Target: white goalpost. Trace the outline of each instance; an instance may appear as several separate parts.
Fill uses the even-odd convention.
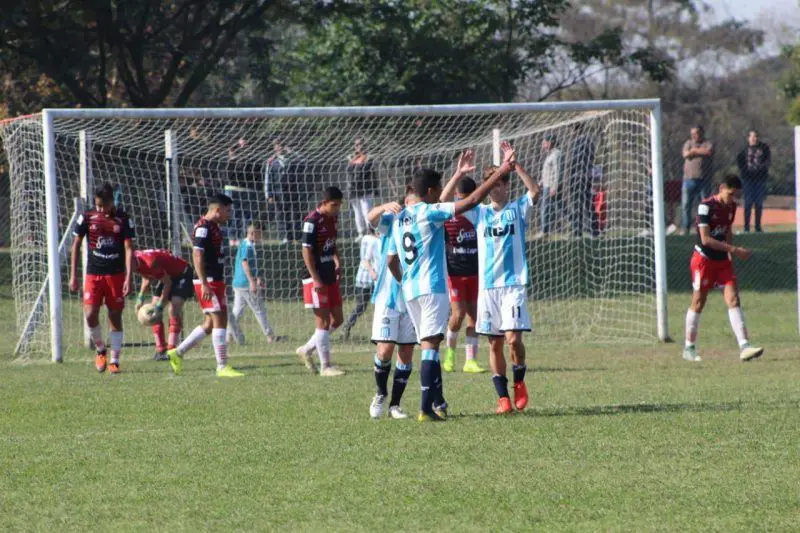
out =
[[[232,277],[234,251],[252,221],[263,226],[263,242],[257,243],[259,266],[264,282],[263,296],[275,334],[288,337],[287,343],[267,344],[249,310],[238,319],[247,343],[232,347],[233,353],[288,354],[311,333],[312,322],[301,304],[299,222],[314,206],[325,186],[338,185],[346,196],[339,222],[339,249],[344,268],[342,283],[345,320],[356,305],[354,279],[359,262],[358,225],[354,223],[354,205],[362,200],[376,204],[400,198],[406,179],[419,167],[433,167],[448,178],[461,151],[475,149],[478,181],[482,168],[498,162],[500,141],[508,140],[515,146],[520,161],[535,179],[540,179],[548,141],[559,154],[558,181],[546,210],[537,204],[528,227],[531,308],[535,342],[625,343],[668,339],[667,296],[660,102],[652,99],[547,103],[325,108],[103,109],[45,110],[39,114],[0,122],[0,137],[10,165],[13,289],[18,336],[16,354],[31,357],[48,354],[53,361],[91,355],[82,317],[81,294],[69,293],[66,282],[72,224],[98,184],[110,181],[117,189],[117,203],[135,220],[138,248],[165,248],[189,260],[191,226],[203,212],[205,200],[212,192],[225,192],[234,198],[234,216],[226,231],[230,250],[227,277]],[[131,301],[123,319],[127,346],[146,353],[153,341],[150,331],[136,324]],[[370,186],[357,185],[366,175],[349,164],[356,138],[362,139],[368,157]],[[372,309],[357,321],[347,348],[367,347]],[[188,302],[184,322],[187,328],[201,319],[195,304]],[[521,184],[512,175],[513,194],[522,194]],[[80,268],[86,270],[86,250]]]

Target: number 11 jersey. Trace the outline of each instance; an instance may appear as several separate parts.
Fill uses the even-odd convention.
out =
[[[421,202],[407,207],[396,216],[393,223],[392,238],[389,245],[388,255],[398,255],[403,274],[401,283],[404,297],[409,301],[426,294],[447,293],[447,273],[445,247],[444,223],[454,216],[455,203],[428,204]]]

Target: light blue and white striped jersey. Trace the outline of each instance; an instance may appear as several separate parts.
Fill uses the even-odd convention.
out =
[[[406,301],[428,294],[447,293],[447,271],[445,249],[444,223],[455,215],[455,203],[428,204],[421,202],[405,208],[394,220],[389,255],[398,255],[403,273],[402,288]]]
[[[508,203],[498,212],[490,205],[480,205],[463,214],[475,226],[478,238],[479,282],[479,290],[499,287],[524,286],[528,284],[528,273],[525,236],[527,224],[526,217],[534,201],[527,192],[523,197]]]
[[[381,218],[379,224],[375,229],[377,234],[381,236],[380,247],[380,254],[377,269],[378,275],[372,295],[371,301],[377,308],[395,310],[401,313],[406,312],[405,301],[402,294],[400,285],[395,279],[387,267],[387,254],[392,236],[392,232],[394,215],[390,213],[385,213]]]

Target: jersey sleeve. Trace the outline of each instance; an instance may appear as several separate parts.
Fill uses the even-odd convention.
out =
[[[76,223],[75,227],[73,231],[74,235],[84,237],[88,234],[89,227],[88,222],[88,218],[85,213],[80,215]]]
[[[533,200],[532,196],[530,192],[526,192],[516,203],[522,217],[522,218],[526,218],[528,213],[530,209],[533,205]]]
[[[135,226],[134,222],[132,218],[128,216],[126,216],[123,223],[123,240],[131,240],[135,238]]]
[[[474,226],[476,226],[480,215],[481,206],[480,204],[469,210],[461,214]]]
[[[317,227],[317,223],[312,219],[308,219],[303,222],[302,235],[302,247],[308,247],[312,248],[316,245]]]
[[[199,225],[195,227],[193,237],[193,249],[204,250],[210,245],[211,236],[208,227],[204,225]]]
[[[705,226],[709,226],[711,217],[709,205],[701,202],[698,207],[698,211],[697,215],[696,220],[698,227]]]
[[[455,215],[455,203],[451,202],[443,203],[432,204],[427,211],[427,217],[429,221],[439,226],[441,226]]]
[[[395,239],[393,234],[392,238],[389,238],[388,241],[387,251],[387,255],[398,255]]]
[[[387,212],[382,215],[375,229],[376,233],[380,235],[384,235],[388,234],[391,228],[391,225],[394,219],[394,215]]]

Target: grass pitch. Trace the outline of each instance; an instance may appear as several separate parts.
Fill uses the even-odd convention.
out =
[[[143,360],[124,361],[122,376],[98,375],[89,361],[49,364],[0,363],[0,463],[0,531],[487,531],[796,531],[800,518],[800,398],[796,315],[774,311],[793,308],[794,292],[742,294],[752,339],[767,347],[763,360],[740,364],[721,297],[711,297],[701,324],[699,348],[704,361],[696,365],[681,360],[679,344],[646,344],[627,348],[528,343],[531,409],[505,419],[492,416],[495,395],[488,375],[445,375],[445,391],[455,416],[444,424],[368,419],[368,406],[374,387],[368,352],[336,355],[349,375],[335,380],[308,375],[292,355],[234,359],[247,376],[238,380],[215,379],[209,345],[199,348],[208,358],[187,360],[182,377],[172,377],[166,364]],[[670,295],[672,334],[678,337],[689,294]],[[419,398],[417,365],[403,405],[415,414]]]

